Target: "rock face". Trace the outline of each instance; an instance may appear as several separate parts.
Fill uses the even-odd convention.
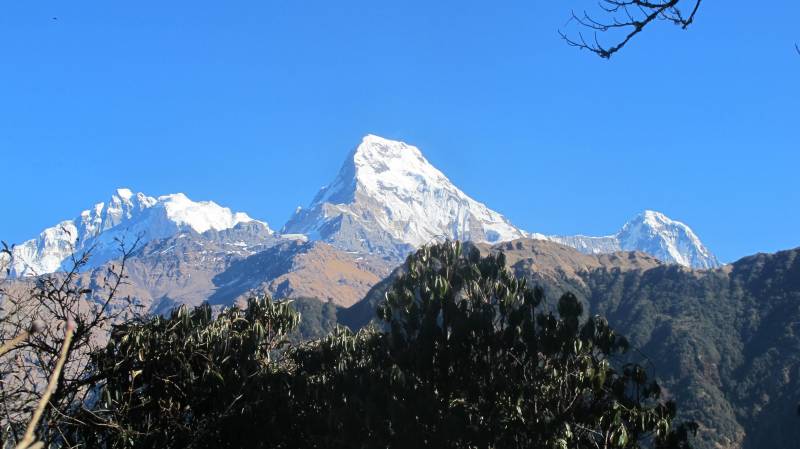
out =
[[[361,299],[368,290],[386,276],[395,265],[381,258],[345,252],[322,242],[308,242],[303,239],[287,239],[268,232],[259,222],[241,223],[231,229],[220,231],[207,231],[203,234],[187,231],[168,238],[147,243],[126,262],[125,271],[128,281],[120,288],[119,297],[132,297],[149,313],[165,313],[179,305],[195,306],[207,301],[214,306],[223,307],[241,303],[251,295],[267,293],[276,298],[316,298],[339,307],[347,307]],[[94,289],[100,286],[109,266],[118,262],[114,261],[85,272],[82,282]]]
[[[399,259],[414,248],[444,238],[482,242],[500,242],[522,237],[524,234],[501,215],[469,197],[454,185],[446,176],[427,161],[418,148],[404,143],[369,135],[350,153],[335,180],[319,192],[307,209],[300,209],[283,228],[283,232],[307,234],[311,240],[322,240],[342,249],[380,254]]]
[[[394,265],[382,259],[345,252],[323,242],[290,241],[282,243],[267,250],[233,263],[230,267],[212,279],[217,290],[208,298],[211,304],[227,305],[238,302],[255,292],[265,292],[276,298],[315,298],[332,303],[337,306],[348,307],[363,298],[367,291],[389,274]]]
[[[133,194],[130,190],[122,188],[116,191],[107,203],[97,203],[92,208],[82,211],[76,219],[64,221],[45,230],[37,237],[14,247],[10,268],[12,277],[33,276],[55,272],[70,262],[73,253],[79,254],[91,248],[92,252],[91,265],[96,266],[119,256],[119,241],[125,241],[129,245],[138,238],[143,243],[166,238],[188,230],[199,233],[229,229],[240,223],[255,222],[246,214],[233,212],[212,202],[194,202],[181,193],[162,196],[155,198],[141,193]],[[267,229],[266,224],[260,223]]]
[[[232,228],[220,231],[210,230],[200,234],[190,229],[165,239],[151,241],[140,248],[127,262],[125,270],[129,280],[121,291],[121,295],[135,297],[149,312],[163,313],[178,304],[198,305],[215,293],[217,288],[213,281],[214,277],[229,268],[232,264],[279,244],[283,241],[261,223],[255,221],[236,225]],[[91,270],[91,278],[101,278],[108,266],[104,265]]]

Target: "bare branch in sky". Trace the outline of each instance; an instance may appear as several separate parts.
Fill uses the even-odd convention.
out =
[[[570,21],[591,32],[592,36],[588,39],[582,31],[571,35],[559,30],[561,37],[571,46],[588,50],[603,58],[609,58],[624,47],[647,26],[660,19],[679,26],[684,29],[693,23],[702,0],[599,0],[599,6],[602,10],[603,18],[598,18],[586,12],[578,14],[573,11]],[[601,36],[613,36],[607,44]]]

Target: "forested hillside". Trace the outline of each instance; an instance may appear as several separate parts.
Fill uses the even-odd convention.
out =
[[[800,395],[800,249],[748,257],[721,269],[698,271],[675,265],[667,265],[641,253],[620,253],[612,255],[588,256],[548,242],[522,240],[493,246],[480,246],[484,254],[503,252],[509,265],[516,274],[543,288],[552,299],[565,292],[574,292],[591,315],[604,315],[613,326],[630,339],[640,361],[646,361],[671,396],[681,404],[682,416],[696,420],[701,426],[696,445],[701,448],[726,447],[758,448],[769,447],[793,447],[800,438],[800,418],[796,413]],[[385,281],[368,294],[364,301],[339,312],[340,321],[353,327],[363,326],[390,283]]]

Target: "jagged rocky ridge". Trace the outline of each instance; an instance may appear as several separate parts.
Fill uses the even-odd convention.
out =
[[[138,239],[140,244],[173,236],[181,232],[190,230],[199,233],[229,229],[241,223],[254,223],[267,235],[272,233],[266,223],[257,222],[244,213],[235,213],[210,201],[194,202],[181,193],[166,195],[156,198],[140,193],[134,194],[127,188],[119,188],[107,203],[101,202],[82,212],[74,219],[65,221],[45,230],[37,237],[14,247],[10,268],[12,277],[34,276],[59,271],[71,263],[71,256],[92,249],[91,266],[97,266],[120,255],[120,243],[126,243],[129,247]]]

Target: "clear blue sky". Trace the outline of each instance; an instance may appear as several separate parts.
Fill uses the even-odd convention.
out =
[[[13,1],[0,4],[0,159],[4,189],[0,238],[17,243],[107,197],[117,185],[154,195],[182,191],[195,200],[210,199],[281,227],[297,205],[307,205],[319,187],[333,178],[346,154],[368,132],[414,143],[463,190],[509,217],[517,226],[536,232],[608,234],[642,209],[652,208],[689,223],[724,262],[758,251],[772,251],[800,246],[800,58],[792,44],[800,39],[800,2],[788,1],[729,6],[730,2],[704,2],[696,24],[687,31],[659,23],[609,62],[565,46],[555,31],[567,21],[570,8],[592,7],[593,1],[518,1],[496,2],[444,1],[147,1],[129,2],[89,1]]]

